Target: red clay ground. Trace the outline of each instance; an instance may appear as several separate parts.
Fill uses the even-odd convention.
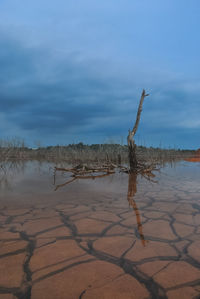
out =
[[[106,298],[110,299],[133,298],[163,298],[178,299],[199,298],[200,294],[200,192],[195,192],[191,184],[183,186],[183,181],[171,182],[165,181],[164,185],[157,184],[151,187],[146,183],[138,187],[138,194],[129,195],[129,203],[125,195],[109,192],[93,192],[80,183],[74,184],[73,192],[66,186],[65,197],[60,198],[58,193],[54,193],[54,200],[34,203],[19,206],[16,202],[9,205],[1,204],[0,219],[0,299],[22,298],[45,299]],[[131,199],[135,203],[129,206]]]

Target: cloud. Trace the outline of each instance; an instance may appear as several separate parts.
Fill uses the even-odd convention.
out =
[[[161,138],[170,143],[179,138],[183,141],[183,133],[198,135],[189,129],[199,129],[200,98],[198,97],[200,83],[197,81],[191,82],[177,76],[154,70],[132,69],[132,65],[128,66],[119,63],[118,67],[105,60],[98,60],[81,57],[72,51],[61,57],[56,57],[45,47],[35,48],[29,47],[24,43],[0,31],[0,62],[1,66],[0,79],[0,98],[1,124],[0,131],[3,136],[20,134],[29,140],[42,139],[46,143],[54,144],[63,139],[70,143],[76,135],[76,140],[80,139],[89,142],[100,142],[108,136],[126,136],[128,128],[132,127],[134,122],[141,90],[146,86],[151,95],[145,100],[138,134],[149,140],[149,145],[158,145]],[[99,141],[99,136],[103,137]],[[192,140],[191,136],[188,140]]]
[[[40,50],[32,48],[26,48],[23,44],[5,37],[0,36],[0,62],[2,62],[1,77],[0,102],[1,111],[8,122],[14,123],[16,127],[28,132],[31,131],[39,135],[52,134],[52,137],[59,132],[69,132],[74,128],[81,128],[85,125],[91,125],[95,118],[101,116],[101,117],[110,115],[115,112],[114,103],[111,87],[105,77],[98,75],[89,67],[87,63],[77,63],[76,58],[71,55],[65,58],[65,62],[52,63],[48,54],[44,56],[45,49]],[[49,67],[45,71],[45,66]]]
[[[200,120],[196,119],[194,120],[189,120],[189,121],[187,120],[183,121],[178,125],[181,125],[179,126],[183,128],[194,129],[200,129]]]

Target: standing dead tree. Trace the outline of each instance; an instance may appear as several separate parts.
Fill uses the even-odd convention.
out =
[[[139,105],[137,113],[137,115],[134,127],[133,126],[132,132],[129,128],[129,133],[127,137],[128,146],[129,154],[129,159],[130,169],[129,171],[130,173],[137,172],[138,164],[138,162],[136,154],[136,145],[134,139],[134,137],[137,131],[140,119],[140,114],[141,116],[143,102],[145,97],[149,95],[150,94],[146,94],[145,90],[143,89]]]
[[[136,155],[136,145],[134,141],[134,137],[137,131],[141,115],[144,98],[149,95],[143,89],[138,109],[135,123],[133,129],[129,131],[127,138],[129,154],[129,160],[130,168],[125,167],[120,165],[121,163],[120,158],[118,165],[121,171],[127,173],[139,173],[151,181],[154,182],[152,178],[156,176],[151,172],[154,170],[158,170],[154,164],[147,165],[147,163],[139,162]],[[114,169],[118,166],[113,164],[108,162],[101,167],[95,166],[97,167],[89,167],[81,164],[75,167],[70,169],[60,168],[55,167],[55,171],[64,171],[74,173],[71,175],[75,178],[67,182],[56,187],[56,189],[73,181],[76,179],[85,179],[103,177],[115,173]],[[99,174],[94,176],[94,173],[99,173]]]

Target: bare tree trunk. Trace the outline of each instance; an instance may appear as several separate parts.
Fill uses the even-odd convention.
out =
[[[128,133],[127,140],[129,153],[129,157],[130,171],[131,173],[136,172],[138,164],[137,158],[136,155],[136,145],[134,141],[134,135],[135,135],[139,124],[141,112],[142,112],[142,108],[143,102],[145,97],[149,95],[145,93],[145,90],[143,90],[142,93],[138,109],[135,124],[132,130],[133,131],[129,130],[129,135]]]

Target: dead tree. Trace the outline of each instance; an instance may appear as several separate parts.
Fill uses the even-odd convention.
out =
[[[135,124],[132,130],[132,132],[129,128],[129,133],[127,137],[128,147],[129,152],[129,156],[130,172],[133,173],[133,172],[137,172],[138,164],[136,153],[136,145],[134,141],[134,137],[138,128],[141,113],[142,109],[143,102],[145,97],[149,95],[145,93],[145,90],[143,90],[142,93],[138,109]]]

